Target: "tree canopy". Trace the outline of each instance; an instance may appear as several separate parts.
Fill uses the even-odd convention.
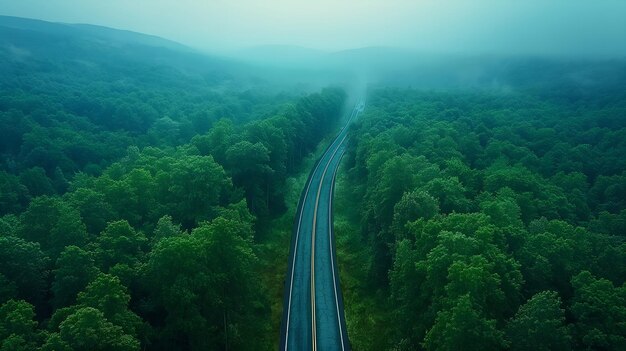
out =
[[[624,91],[585,92],[579,100],[563,100],[536,84],[535,89],[506,94],[488,90],[475,92],[457,91],[431,92],[407,89],[383,88],[371,91],[366,111],[353,126],[345,159],[347,176],[339,179],[339,196],[346,197],[343,214],[354,229],[339,257],[345,256],[355,292],[347,306],[348,334],[362,336],[378,332],[382,337],[359,344],[362,349],[495,350],[562,350],[575,349],[606,350],[623,348],[624,310],[623,292],[626,273],[626,245],[622,222],[624,214],[623,189],[626,166],[622,154],[626,151],[624,118],[605,124],[605,117],[626,114]],[[362,252],[356,260],[354,250]]]

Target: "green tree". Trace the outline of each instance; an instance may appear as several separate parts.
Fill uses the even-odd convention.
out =
[[[165,213],[170,214],[174,220],[182,224],[183,228],[189,229],[200,221],[212,218],[213,207],[225,203],[232,191],[232,183],[226,176],[224,169],[210,156],[187,156],[176,159],[170,158],[165,160],[168,164],[157,170],[156,179],[159,190],[159,202],[165,206]]]
[[[515,194],[510,188],[503,188],[496,194],[487,198],[480,202],[480,208],[482,212],[490,216],[491,219],[494,224],[501,227],[514,226],[522,226],[521,217],[521,210],[515,199]]]
[[[17,297],[31,302],[37,305],[42,302],[43,295],[45,291],[47,276],[47,269],[49,260],[41,251],[39,244],[26,241],[20,238],[12,237],[0,237],[0,273],[10,282],[14,283],[17,291]]]
[[[154,244],[161,240],[165,238],[175,237],[183,234],[183,232],[180,225],[174,224],[171,216],[167,215],[160,218],[155,228],[152,236],[151,241]]]
[[[570,309],[575,319],[576,334],[579,345],[588,349],[613,350],[618,350],[626,348],[626,290],[624,286],[614,287],[612,283],[605,279],[598,279],[586,270],[571,278],[571,282],[574,289],[574,297]]]
[[[373,258],[370,265],[369,274],[375,284],[387,285],[388,281],[388,272],[392,265],[392,255],[390,248],[394,241],[393,233],[389,228],[392,222],[394,207],[402,197],[404,193],[414,188],[417,181],[417,175],[420,164],[419,160],[407,154],[385,159],[375,176],[379,177],[374,186],[368,190],[363,207],[365,214],[363,221],[364,230],[373,247]]]
[[[251,227],[245,223],[219,217],[207,225],[195,229],[191,234],[200,238],[213,274],[212,280],[218,299],[217,313],[222,315],[223,324],[221,332],[225,338],[218,343],[224,347],[235,347],[246,349],[254,347],[248,340],[263,330],[265,323],[261,316],[267,316],[267,309],[263,308],[264,298],[260,289],[260,282],[254,272],[254,267],[258,264],[258,260],[252,249],[252,234]]]
[[[534,293],[547,289],[551,289],[561,292],[571,291],[569,281],[574,273],[580,270],[586,260],[584,256],[587,246],[585,239],[589,234],[583,228],[571,226],[565,222],[556,220],[550,221],[544,219],[531,222],[529,226],[529,233],[519,253],[519,258],[529,292]]]
[[[92,282],[88,284],[84,291],[79,293],[77,301],[80,306],[97,308],[107,320],[117,326],[121,327],[125,334],[136,337],[139,331],[141,324],[141,319],[127,308],[130,301],[130,296],[127,291],[126,287],[122,285],[119,278],[111,275],[100,273]]]
[[[270,166],[270,152],[261,142],[253,143],[246,141],[241,141],[228,148],[226,152],[226,163],[233,177],[234,184],[240,184],[245,190],[248,203],[253,212],[263,216],[267,216],[269,209],[269,199],[274,171]]]
[[[505,349],[508,345],[504,338],[504,334],[496,328],[496,321],[487,319],[472,304],[469,295],[459,297],[453,304],[451,308],[443,310],[437,314],[436,322],[433,326],[427,333],[423,345],[426,350],[498,350]]]
[[[282,127],[280,118],[275,117],[256,121],[247,124],[245,133],[246,139],[253,143],[262,143],[267,149],[269,153],[269,167],[276,172],[276,175],[281,178],[285,177],[287,169],[287,160],[289,149],[285,132]]]
[[[34,320],[35,314],[33,306],[22,300],[10,300],[0,306],[0,350],[35,350],[35,346],[38,342],[39,338],[39,333],[37,329],[37,322]]]
[[[151,253],[147,266],[146,282],[153,298],[167,313],[167,322],[160,336],[163,348],[172,347],[173,343],[189,348],[223,348],[254,349],[265,344],[268,340],[259,339],[266,325],[267,310],[263,308],[264,300],[258,279],[253,272],[258,261],[252,250],[252,233],[250,223],[219,217],[197,228],[188,236],[177,236],[160,240]]]
[[[226,150],[233,144],[232,141],[236,136],[233,123],[230,119],[221,119],[212,126],[207,135],[202,135],[196,136],[192,139],[192,143],[199,151],[201,155],[205,156],[212,155],[220,164],[224,164],[226,157]]]
[[[212,317],[217,299],[211,281],[211,274],[203,259],[203,253],[199,242],[194,236],[176,236],[158,241],[150,254],[146,267],[145,283],[154,305],[164,312],[165,318],[160,324],[164,326],[158,330],[155,344],[158,349],[167,350],[177,347],[189,349],[209,349],[216,343],[215,328],[211,328],[208,319]]]
[[[97,247],[95,251],[100,265],[103,271],[107,272],[111,267],[117,264],[124,264],[132,266],[138,263],[139,256],[143,255],[143,247],[147,241],[143,233],[134,230],[126,220],[110,222],[106,228],[97,239]]]
[[[47,176],[44,170],[40,167],[34,167],[23,171],[20,175],[20,183],[24,185],[28,190],[29,194],[34,197],[44,195],[51,195],[55,192],[52,185],[51,180]]]
[[[91,254],[75,246],[67,246],[56,261],[56,268],[54,271],[54,280],[52,284],[52,291],[54,295],[54,305],[57,307],[65,307],[74,303],[79,292],[83,291],[89,282],[95,278],[98,272]]]
[[[26,240],[40,243],[43,251],[49,254],[51,258],[56,259],[61,252],[66,246],[71,245],[81,246],[87,243],[87,235],[85,225],[82,223],[79,212],[62,201],[58,198],[44,196],[33,199],[27,210],[21,215],[20,220],[21,225],[18,230],[18,235]]]
[[[0,351],[33,351],[37,349],[33,345],[29,345],[23,337],[18,335],[12,334],[2,341],[0,348]]]
[[[102,312],[97,309],[90,307],[82,307],[65,319],[60,325],[60,330],[59,334],[62,341],[68,345],[72,350],[79,351],[135,351],[140,349],[139,343],[133,336],[125,334],[122,328],[113,324],[107,320]]]
[[[439,201],[442,213],[461,212],[467,212],[470,208],[471,202],[467,199],[465,195],[467,191],[463,184],[455,177],[448,178],[436,178],[427,183],[424,187],[424,190],[430,194]]]
[[[553,291],[545,291],[536,294],[521,307],[513,318],[508,323],[506,327],[506,334],[511,346],[511,350],[571,350],[571,337],[565,319],[565,312],[561,307],[561,301],[557,293]]]
[[[405,228],[405,225],[409,222],[422,218],[427,220],[432,218],[439,213],[439,205],[437,200],[424,191],[414,191],[410,192],[405,192],[400,200],[396,204],[394,207],[394,211],[392,227],[397,241],[406,238],[409,234]]]
[[[387,160],[383,165],[379,174],[375,175],[379,179],[371,195],[371,203],[377,207],[375,212],[379,223],[385,223],[390,224],[393,216],[393,210],[395,205],[402,197],[405,192],[413,188],[416,182],[416,175],[418,171],[419,162],[413,157],[407,154],[401,156],[397,156]]]
[[[410,241],[406,239],[397,243],[395,257],[393,266],[389,273],[390,281],[391,299],[393,306],[397,306],[393,310],[393,317],[397,324],[397,328],[404,339],[410,340],[410,342],[415,348],[421,342],[427,328],[425,320],[429,320],[423,315],[427,313],[426,308],[429,303],[429,295],[423,290],[423,285],[426,279],[426,273],[422,270],[418,270],[416,263],[418,259],[416,252],[412,249]]]
[[[461,296],[469,296],[475,306],[480,306],[486,310],[497,312],[504,310],[504,302],[505,298],[504,293],[500,288],[501,278],[495,271],[495,263],[489,261],[481,255],[473,255],[466,260],[459,260],[452,263],[448,269],[448,282],[445,288],[448,298],[457,298]]]
[[[78,210],[82,219],[86,226],[88,233],[96,235],[104,230],[108,222],[114,219],[115,215],[112,207],[106,200],[103,194],[92,189],[86,188],[78,188],[67,195],[68,201],[70,205]]]
[[[51,333],[48,337],[43,345],[40,350],[43,351],[73,351],[69,344],[64,341],[58,333]]]
[[[11,236],[16,236],[17,230],[19,226],[19,218],[15,215],[10,214],[0,217],[0,236],[10,237]]]
[[[157,187],[156,181],[151,172],[146,169],[140,168],[134,168],[124,175],[119,185],[132,196],[128,197],[131,202],[125,205],[127,207],[117,208],[117,211],[123,219],[128,212],[133,215],[128,217],[128,221],[135,226],[139,226],[143,223],[150,220],[156,220],[152,214],[160,207],[156,199]]]
[[[22,210],[28,203],[30,199],[30,195],[27,188],[20,182],[19,178],[4,171],[0,171],[0,215],[8,213],[15,213]]]

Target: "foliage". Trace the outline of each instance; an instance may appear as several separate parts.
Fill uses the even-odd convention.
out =
[[[5,310],[19,307],[22,320],[0,327],[0,349],[86,350],[193,349],[272,349],[268,289],[259,275],[270,262],[258,260],[257,253],[270,219],[285,212],[283,185],[299,164],[332,129],[340,115],[345,93],[334,88],[299,98],[263,97],[254,93],[209,94],[204,86],[196,96],[179,87],[162,88],[138,79],[144,93],[118,93],[112,83],[93,76],[95,82],[75,81],[50,82],[47,92],[11,90],[0,99],[0,131],[11,131],[2,142],[0,169],[0,285],[0,302]],[[26,77],[34,79],[45,73],[30,72]],[[19,325],[32,325],[28,331]],[[286,260],[284,256],[267,259]]]
[[[509,93],[482,91],[470,93],[461,91],[431,92],[387,88],[372,91],[366,111],[353,127],[345,161],[348,169],[342,194],[358,205],[359,214],[351,220],[361,229],[354,239],[369,254],[368,259],[349,264],[368,270],[352,285],[369,287],[361,292],[363,302],[351,308],[393,327],[381,331],[388,349],[513,349],[517,350],[560,349],[623,349],[623,286],[626,275],[626,244],[621,220],[624,214],[625,138],[626,125],[623,117],[606,124],[606,116],[626,115],[624,91],[585,92],[580,100],[564,100],[545,93],[539,85],[532,90]],[[366,326],[358,316],[355,323],[348,319],[349,334],[362,335]],[[360,345],[366,349],[381,349],[379,340]],[[382,305],[386,308],[371,308],[372,300]]]
[[[50,39],[47,33],[0,26],[0,44],[30,49],[32,54],[19,61],[2,49],[0,54],[0,175],[0,350],[83,350],[272,349],[274,339],[269,336],[271,308],[280,308],[280,304],[270,303],[265,280],[261,277],[275,261],[287,261],[287,256],[257,258],[271,219],[286,212],[284,185],[323,138],[333,132],[342,113],[345,94],[340,88],[327,88],[315,93],[269,93],[212,67],[196,67],[220,64],[193,54],[125,43],[111,44],[85,35],[74,36],[79,29],[59,24],[62,32]]]

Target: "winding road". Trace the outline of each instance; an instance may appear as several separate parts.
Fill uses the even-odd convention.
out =
[[[347,122],[316,164],[310,175],[300,198],[292,237],[287,278],[285,282],[284,307],[281,328],[280,351],[292,350],[297,351],[312,350],[316,351],[351,350],[346,331],[343,304],[338,273],[333,228],[332,202],[335,177],[339,164],[345,150],[345,143],[349,125],[364,108],[364,100],[358,100],[351,112]]]

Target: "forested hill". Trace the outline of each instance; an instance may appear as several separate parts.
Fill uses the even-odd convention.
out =
[[[272,115],[280,109],[279,105],[292,101],[289,97],[270,95],[248,86],[245,74],[234,81],[231,75],[237,65],[191,52],[179,45],[160,39],[135,33],[90,26],[77,26],[0,16],[0,68],[2,75],[0,101],[0,169],[16,174],[33,167],[40,168],[60,185],[78,171],[95,175],[112,162],[125,154],[126,148],[131,145],[142,147],[151,145],[172,147],[189,142],[194,135],[203,134],[219,119],[226,118],[238,123]]]
[[[244,76],[235,76],[235,71],[243,67],[229,61],[200,53],[183,45],[160,38],[138,33],[97,26],[55,23],[14,17],[0,16],[0,57],[4,63],[1,68],[6,77],[1,84],[7,87],[20,82],[25,88],[33,86],[24,81],[16,81],[10,78],[21,73],[57,73],[56,79],[67,79],[72,82],[79,77],[71,74],[85,74],[84,80],[98,74],[99,78],[113,81],[125,78],[127,74],[140,73],[145,75],[142,80],[166,78],[158,75],[164,71],[174,72],[187,79],[183,81],[171,80],[164,83],[186,84],[208,80],[211,84],[224,83],[237,77],[237,85],[242,87],[245,82]]]
[[[87,26],[76,26],[0,17],[0,255],[0,348],[27,350],[81,350],[270,349],[275,341],[271,316],[276,305],[268,292],[268,267],[287,261],[286,252],[263,260],[258,254],[268,231],[268,221],[284,212],[286,178],[295,174],[303,160],[334,130],[344,104],[345,93],[337,87],[311,93],[272,94],[248,84],[247,76],[231,69],[237,65],[200,55],[174,44],[139,34]]]
[[[102,42],[107,41],[114,45],[118,45],[123,43],[156,47],[167,48],[175,50],[192,52],[193,50],[176,42],[146,34],[94,25],[84,24],[75,24],[57,23],[18,17],[4,16],[0,16],[0,26],[5,29],[12,29],[20,31],[28,31],[36,33],[45,34],[65,40],[74,39],[81,39],[87,41],[98,41]],[[15,37],[10,41],[15,41]]]

